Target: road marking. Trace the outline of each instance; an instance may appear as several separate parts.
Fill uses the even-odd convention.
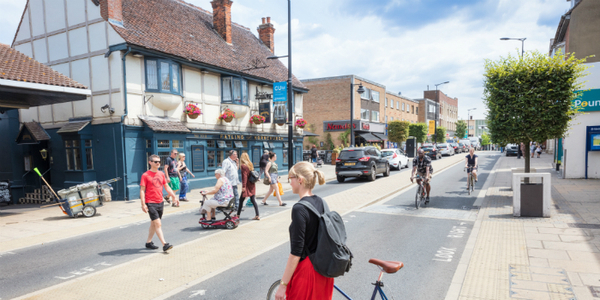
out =
[[[15,255],[16,253],[8,251],[9,252],[4,252],[0,253],[0,257],[8,255]]]
[[[205,295],[206,290],[200,290],[196,291],[192,291],[190,296],[189,297],[189,298],[193,298],[193,297],[201,295],[199,296],[201,296]]]
[[[71,279],[72,278],[90,273],[96,271],[96,269],[89,267],[85,267],[78,270],[73,271],[69,272],[70,276],[56,276],[54,277],[63,280]],[[105,262],[101,262],[93,265],[96,266],[110,266],[112,265]]]
[[[446,237],[455,238],[463,238],[467,228],[464,226],[453,226],[448,236]],[[463,223],[465,222],[461,222],[461,224]]]
[[[454,255],[457,249],[455,248],[449,248],[441,247],[434,256],[437,257],[432,259],[432,260],[437,261],[447,262],[451,262]]]

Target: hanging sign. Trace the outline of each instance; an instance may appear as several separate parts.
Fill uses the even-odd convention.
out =
[[[277,124],[284,124],[287,120],[286,116],[287,108],[287,82],[275,82],[273,88],[274,91],[273,96],[273,122]]]
[[[264,123],[271,123],[270,103],[271,102],[265,102],[267,103],[259,103],[259,115],[265,117],[265,119]]]

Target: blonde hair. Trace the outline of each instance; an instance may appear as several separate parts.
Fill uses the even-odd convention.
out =
[[[242,153],[241,158],[241,164],[245,165],[250,169],[248,170],[253,171],[254,169],[253,164],[250,159],[248,154],[246,153]]]
[[[181,153],[181,151],[178,155],[178,160],[181,160],[182,157],[185,157],[185,153]]]
[[[291,168],[288,176],[295,176],[303,179],[302,186],[308,189],[312,190],[318,181],[319,185],[325,184],[325,178],[323,172],[316,170],[312,163],[307,162],[303,161],[296,164]]]

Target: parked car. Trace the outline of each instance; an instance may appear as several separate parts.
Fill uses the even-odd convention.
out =
[[[380,151],[374,147],[368,146],[366,147],[355,147],[343,149],[336,160],[336,170],[335,170],[338,182],[343,183],[347,177],[365,177],[370,181],[375,181],[377,174],[381,173],[386,177],[390,175],[390,165],[388,159],[382,156]]]
[[[459,145],[458,143],[451,143],[450,145],[453,149],[455,154],[459,154],[463,152],[462,150],[463,150]]]
[[[461,147],[461,152],[465,153],[469,151],[468,148],[468,147],[465,143],[461,142],[458,143],[459,147],[460,149]]]
[[[472,147],[471,141],[467,139],[462,139],[464,140],[460,140],[459,142],[464,144],[466,148],[467,153],[468,152],[470,147]]]
[[[447,143],[439,143],[441,144],[437,144],[437,148],[438,148],[442,156],[445,155],[450,156],[454,155],[454,149]]]
[[[382,149],[381,152],[382,157],[384,157],[388,159],[390,167],[399,170],[403,168],[408,168],[408,165],[409,159],[401,149]]]
[[[506,156],[512,156],[510,155],[518,156],[518,146],[515,144],[508,144],[507,146],[506,144],[505,150]]]
[[[471,146],[475,148],[475,150],[481,150],[481,147],[479,138],[475,137],[469,137],[468,140],[470,140],[471,144]]]
[[[425,146],[425,145],[420,148],[423,150],[424,150],[425,154],[426,155],[435,160],[443,158],[442,157],[442,155],[438,149],[435,145]]]

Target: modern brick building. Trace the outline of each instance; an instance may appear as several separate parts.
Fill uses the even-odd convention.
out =
[[[449,97],[440,90],[428,90],[424,92],[424,98],[431,99],[439,104],[439,121],[437,125],[439,127],[445,127],[447,132],[450,136],[454,135],[456,128],[456,123],[458,116],[458,98],[453,98]]]
[[[386,93],[386,97],[384,106],[385,110],[385,123],[392,121],[406,121],[410,123],[417,123],[418,121],[419,107],[418,109],[419,102],[401,95],[393,93],[388,91]]]

